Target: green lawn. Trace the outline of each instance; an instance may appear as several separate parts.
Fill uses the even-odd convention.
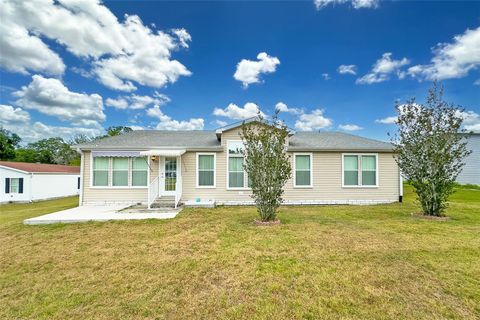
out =
[[[117,222],[40,226],[23,226],[22,219],[77,205],[77,198],[72,198],[29,204],[0,206],[0,319],[22,318],[171,319],[314,319],[318,318],[367,319],[437,319],[441,318],[478,319],[480,315],[480,191],[460,189],[453,197],[448,214],[450,221],[432,221],[412,217],[410,213],[420,211],[413,201],[412,189],[406,189],[406,203],[376,206],[287,207],[280,210],[281,226],[259,227],[251,224],[257,213],[252,207],[185,210],[173,220]]]

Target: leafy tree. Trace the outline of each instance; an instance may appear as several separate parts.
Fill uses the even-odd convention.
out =
[[[19,144],[21,140],[21,139],[18,135],[0,127],[0,160],[9,160],[14,158],[15,156],[15,149]]]
[[[133,131],[130,127],[124,126],[111,126],[107,128],[107,136],[115,136],[119,135]]]
[[[278,119],[278,112],[276,112],[271,123],[267,123],[259,112],[257,116],[257,121],[243,124],[242,127],[241,137],[244,144],[244,154],[245,158],[244,167],[248,175],[253,197],[262,221],[276,221],[276,211],[282,203],[283,187],[288,179],[291,177],[291,167],[290,158],[287,152],[287,141],[289,133],[285,124]]]
[[[43,139],[36,142],[28,144],[28,149],[34,150],[37,154],[37,161],[43,163],[64,164],[68,164],[74,159],[78,158],[78,154],[75,150],[71,149],[69,144],[65,143],[63,139],[59,137],[53,138]]]
[[[15,156],[14,161],[19,162],[26,162],[33,163],[40,162],[38,155],[38,154],[35,150],[26,148],[15,149]]]
[[[397,125],[397,133],[391,138],[395,151],[398,155],[397,162],[403,174],[413,185],[424,214],[436,216],[442,215],[447,206],[448,197],[453,193],[456,178],[464,166],[464,159],[471,152],[466,149],[466,142],[463,138],[465,130],[461,129],[463,120],[462,115],[462,110],[443,100],[443,88],[438,89],[435,82],[428,93],[427,102],[423,105],[416,103],[414,98],[410,100],[405,104],[395,106],[398,114]]]

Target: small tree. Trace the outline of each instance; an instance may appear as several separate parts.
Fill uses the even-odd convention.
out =
[[[288,179],[291,177],[291,170],[290,158],[287,152],[288,129],[278,118],[278,112],[276,112],[271,123],[267,123],[259,112],[257,117],[257,121],[243,124],[241,135],[244,145],[244,153],[245,159],[244,168],[248,175],[249,185],[252,190],[252,197],[254,200],[262,221],[276,221],[276,211],[282,203],[283,187]]]
[[[402,173],[409,181],[413,185],[424,214],[438,216],[442,215],[447,205],[448,196],[452,194],[456,178],[463,168],[465,157],[471,152],[467,150],[465,140],[463,139],[465,131],[461,127],[463,121],[462,110],[447,102],[443,101],[443,88],[438,89],[436,82],[428,92],[427,102],[423,105],[416,103],[414,98],[410,100],[405,104],[395,106],[398,114],[397,125],[397,132],[392,138],[395,151],[398,155],[397,162]]]

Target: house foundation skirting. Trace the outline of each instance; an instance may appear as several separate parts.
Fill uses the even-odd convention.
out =
[[[288,200],[283,203],[283,205],[295,206],[293,205],[364,205],[385,204],[399,202],[395,200],[306,200],[288,201]],[[216,201],[216,205],[236,206],[245,205],[254,205],[254,201]]]

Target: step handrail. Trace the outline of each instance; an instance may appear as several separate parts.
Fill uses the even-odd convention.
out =
[[[159,194],[159,177],[156,177],[150,184],[148,188],[148,209],[151,209],[151,206]]]

